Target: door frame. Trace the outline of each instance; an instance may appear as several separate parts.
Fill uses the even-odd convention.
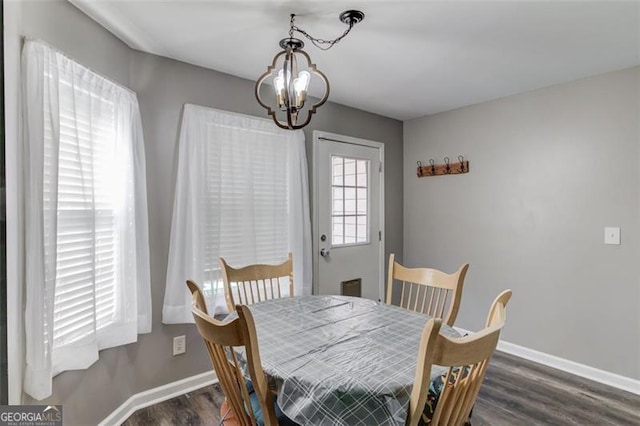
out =
[[[379,195],[379,231],[381,237],[379,241],[379,257],[378,261],[379,269],[379,299],[384,302],[385,276],[384,278],[385,264],[385,204],[384,200],[385,186],[384,174],[385,170],[384,163],[384,144],[380,142],[337,134],[313,129],[312,186],[312,249],[313,279],[312,294],[318,294],[319,290],[319,265],[320,257],[316,242],[318,241],[319,237],[318,190],[318,151],[321,140],[326,140],[334,142],[357,145],[373,148],[378,150],[380,165],[379,178],[380,176]]]

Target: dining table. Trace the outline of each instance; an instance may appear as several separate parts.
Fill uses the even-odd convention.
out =
[[[292,420],[302,425],[403,425],[406,420],[410,395],[414,381],[419,344],[425,324],[431,317],[399,307],[363,298],[335,295],[316,295],[273,299],[248,306],[255,321],[262,367],[271,385],[277,391],[277,403],[284,414]],[[443,323],[441,333],[450,337],[461,336],[456,330]],[[436,365],[431,372],[432,379],[442,374],[447,370]],[[244,355],[241,348],[238,352],[241,363]]]

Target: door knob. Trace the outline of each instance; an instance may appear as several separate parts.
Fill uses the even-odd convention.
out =
[[[328,257],[330,253],[329,250],[328,250],[324,248],[323,247],[320,251],[320,255],[323,257]]]

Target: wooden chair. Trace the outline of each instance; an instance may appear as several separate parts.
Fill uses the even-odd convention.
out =
[[[273,394],[269,389],[261,364],[257,337],[253,317],[249,309],[243,305],[235,306],[239,317],[227,322],[217,321],[198,308],[198,297],[194,292],[192,311],[197,328],[205,343],[221,387],[226,397],[221,413],[224,426],[238,425],[243,426],[263,424],[267,426],[278,425],[278,420],[275,412]],[[233,347],[245,347],[247,364],[251,380],[250,384],[246,382]]]
[[[283,287],[287,285],[284,278],[288,278],[288,293],[291,298],[294,294],[293,269],[292,255],[289,253],[287,260],[280,264],[274,265],[256,264],[238,268],[230,267],[222,257],[219,258],[219,263],[221,268],[225,291],[225,297],[228,309],[231,312],[236,304],[243,304],[247,305],[270,299],[282,297],[282,293]]]
[[[435,269],[423,268],[406,268],[395,261],[395,255],[390,253],[387,287],[387,304],[392,304],[393,296],[393,286],[394,280],[400,281],[400,300],[398,305],[407,309],[427,314],[435,318],[441,318],[448,326],[453,326],[459,310],[464,280],[470,264],[463,264],[454,274],[448,274]]]
[[[467,424],[491,357],[497,345],[500,333],[506,321],[506,306],[511,296],[511,290],[506,290],[495,299],[489,312],[486,328],[474,334],[459,338],[450,338],[439,334],[442,319],[429,319],[423,331],[419,351],[414,384],[411,395],[407,425],[414,426],[421,424],[455,426]],[[432,381],[430,376],[432,365],[448,367],[448,371],[440,378]]]

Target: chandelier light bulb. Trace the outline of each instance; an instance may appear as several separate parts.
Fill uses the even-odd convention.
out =
[[[301,71],[298,75],[298,77],[293,80],[294,89],[295,93],[296,105],[297,108],[301,108],[305,102],[308,88],[311,77],[309,71]]]
[[[285,84],[283,74],[283,70],[279,70],[278,74],[273,80],[273,84],[275,92],[277,98],[277,102],[279,107],[283,107],[285,102],[284,99],[284,90]]]

